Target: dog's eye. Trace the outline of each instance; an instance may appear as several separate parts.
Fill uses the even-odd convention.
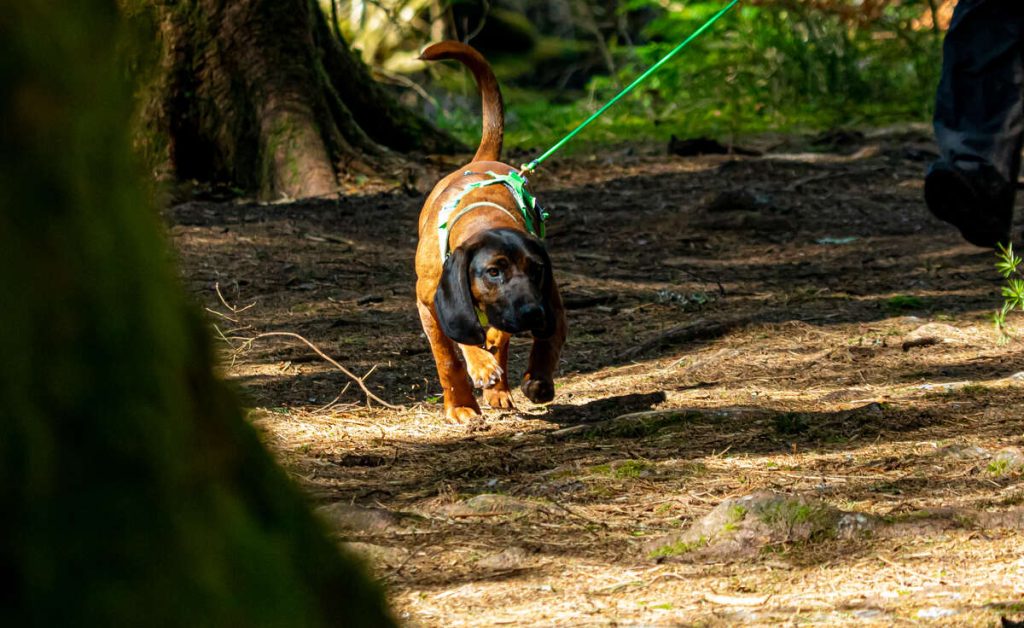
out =
[[[498,278],[501,274],[501,270],[496,267],[491,267],[486,270],[487,275],[492,278]]]

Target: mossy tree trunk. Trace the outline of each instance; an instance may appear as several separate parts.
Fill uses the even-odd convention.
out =
[[[215,377],[206,326],[176,281],[158,222],[128,148],[132,92],[123,84],[115,34],[123,27],[113,0],[33,0],[0,7],[0,349],[0,580],[0,626],[378,626],[391,624],[379,590],[327,538],[301,495],[261,445],[230,390]]]
[[[374,168],[394,160],[395,152],[450,152],[461,148],[456,141],[404,107],[372,79],[365,66],[332,31],[316,0],[147,0],[156,10],[164,56],[149,117],[149,132],[166,139],[165,157],[179,178],[226,182],[261,194],[263,198],[318,196],[336,192],[339,176],[354,168]]]

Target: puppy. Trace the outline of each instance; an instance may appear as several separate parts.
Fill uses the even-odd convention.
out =
[[[449,421],[462,422],[480,416],[480,408],[473,394],[473,385],[483,390],[483,399],[492,408],[513,409],[507,369],[508,349],[511,334],[531,332],[533,344],[521,389],[529,400],[540,403],[554,399],[554,377],[567,329],[564,311],[547,252],[536,233],[543,234],[541,212],[513,186],[494,180],[518,171],[499,161],[503,142],[504,112],[500,88],[488,63],[474,48],[458,42],[446,41],[426,47],[420,58],[426,60],[454,59],[465,65],[475,77],[483,102],[483,134],[473,161],[442,179],[429,195],[419,217],[419,237],[416,259],[418,309],[424,331],[429,340],[443,390],[445,416]]]

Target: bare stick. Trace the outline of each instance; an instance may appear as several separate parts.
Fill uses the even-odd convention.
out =
[[[368,399],[375,401],[379,404],[389,409],[398,410],[402,409],[401,407],[388,403],[370,391],[364,383],[364,379],[357,376],[335,360],[326,354],[310,341],[298,334],[290,332],[266,332],[245,340],[246,344],[251,345],[251,343],[262,338],[277,337],[291,338],[300,341],[305,344],[323,359],[335,367],[352,380],[360,387]]]
[[[232,365],[234,364],[238,354],[247,349],[257,340],[270,337],[282,337],[296,339],[305,344],[323,359],[335,367],[352,380],[361,388],[368,400],[372,400],[389,409],[398,410],[403,408],[386,402],[369,390],[365,384],[365,380],[377,369],[375,364],[362,378],[356,375],[326,354],[309,340],[298,334],[290,332],[272,332],[262,333],[250,338],[235,338],[243,343],[236,347],[217,325],[213,325],[220,338],[234,350],[232,356]],[[219,283],[215,283],[215,291],[222,305],[236,316],[255,306],[255,302],[241,308],[229,304],[220,290]],[[237,324],[240,322],[231,317],[207,308],[207,310]],[[347,389],[347,384],[336,399],[320,410],[321,411],[334,405]]]
[[[216,294],[223,305],[234,314],[240,314],[255,306],[256,302],[254,302],[244,307],[240,308],[231,305],[227,302],[220,289],[219,282],[216,282],[214,286]]]
[[[325,411],[333,407],[341,398],[347,391],[351,385],[351,382],[347,382],[343,388],[335,398],[327,404],[313,411],[314,415]]]

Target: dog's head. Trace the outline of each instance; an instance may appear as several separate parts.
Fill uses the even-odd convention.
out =
[[[484,345],[487,335],[479,313],[484,314],[488,325],[509,333],[531,332],[537,338],[548,338],[555,332],[556,314],[551,307],[554,284],[550,259],[542,243],[531,235],[512,229],[494,229],[477,234],[455,249],[445,262],[434,301],[436,313],[443,332],[458,343],[470,345]]]

